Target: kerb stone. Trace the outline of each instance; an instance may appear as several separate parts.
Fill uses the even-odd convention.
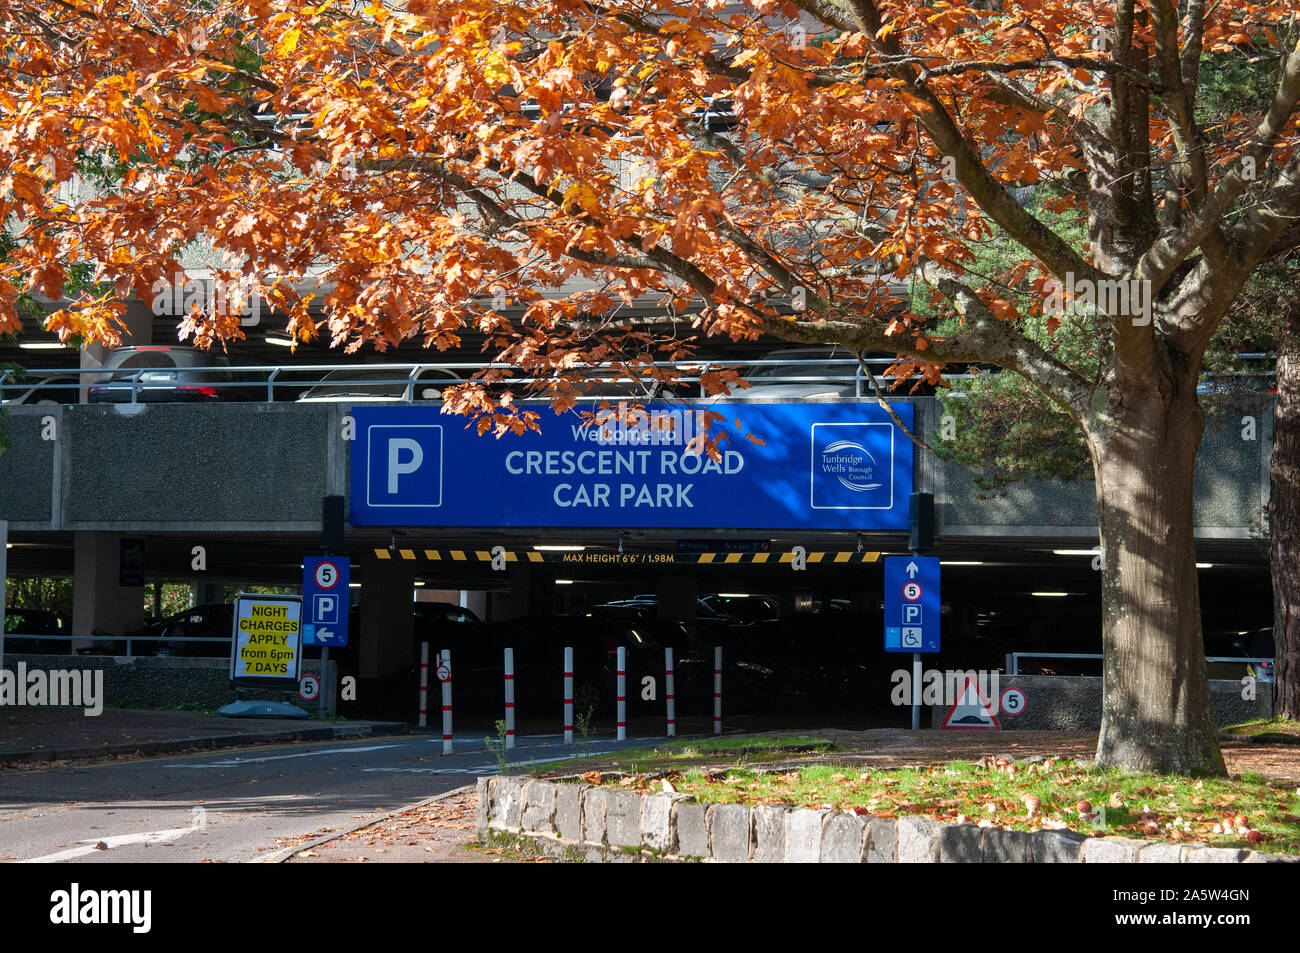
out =
[[[755,843],[752,859],[753,863],[782,863],[785,855],[785,820],[789,810],[788,806],[772,805],[754,806],[752,811]]]
[[[867,824],[863,817],[850,813],[832,814],[824,823],[821,850],[821,863],[863,863],[865,858],[864,850]]]
[[[828,813],[823,810],[797,809],[789,812],[785,819],[785,863],[819,863],[821,859],[821,847],[824,821]]]
[[[710,845],[713,859],[721,862],[738,863],[748,862],[750,850],[750,808],[744,805],[721,804],[712,806],[710,822]]]
[[[939,835],[942,825],[930,818],[918,817],[903,817],[898,819],[897,830],[897,863],[935,863],[939,861]]]

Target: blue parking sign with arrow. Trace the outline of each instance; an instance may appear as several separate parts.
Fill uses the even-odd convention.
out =
[[[885,650],[890,652],[933,653],[940,651],[940,561],[938,557],[907,556],[885,558],[884,567]]]
[[[347,557],[305,557],[302,605],[302,624],[303,644],[325,647],[346,647],[348,643],[348,620],[350,561]]]

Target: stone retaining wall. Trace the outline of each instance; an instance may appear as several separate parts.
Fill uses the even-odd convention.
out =
[[[1015,686],[1024,691],[1027,701],[1025,712],[1015,716],[1000,711],[998,716],[1003,729],[1074,731],[1094,730],[1100,727],[1102,695],[1102,678],[1093,676],[1001,675],[998,681],[999,691]],[[1239,681],[1212,678],[1209,682],[1215,724],[1220,727],[1259,718],[1269,718],[1272,712],[1271,683],[1255,682],[1255,699],[1242,699],[1243,684]],[[931,728],[939,728],[948,710],[947,704],[930,707]]]
[[[18,662],[26,663],[27,671],[78,670],[104,670],[103,703],[105,707],[202,710],[219,708],[236,700],[235,690],[230,686],[230,660],[221,658],[80,656],[5,653],[4,667],[16,673]],[[239,694],[245,700],[289,701],[312,714],[320,712],[321,700],[304,702],[295,691],[246,689]],[[302,659],[300,673],[321,676],[321,664],[319,659]]]
[[[517,840],[548,856],[599,862],[694,861],[745,863],[1177,863],[1300,862],[1300,857],[1270,855],[1247,850],[1184,845],[1111,836],[1091,837],[1068,831],[1021,832],[943,823],[924,817],[885,818],[823,809],[798,809],[782,805],[701,804],[688,794],[643,794],[605,787],[511,776],[478,779],[477,833],[480,841]]]

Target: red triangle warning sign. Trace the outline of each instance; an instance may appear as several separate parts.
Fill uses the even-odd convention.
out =
[[[957,693],[955,700],[942,720],[940,727],[944,729],[983,729],[1000,730],[1001,726],[988,701],[981,692],[975,675],[968,675],[963,686]]]

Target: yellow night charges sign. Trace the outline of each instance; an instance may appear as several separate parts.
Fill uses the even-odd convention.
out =
[[[300,617],[300,600],[296,597],[281,597],[240,594],[236,603],[234,642],[231,677],[236,679],[247,678],[298,679],[301,650]]]

